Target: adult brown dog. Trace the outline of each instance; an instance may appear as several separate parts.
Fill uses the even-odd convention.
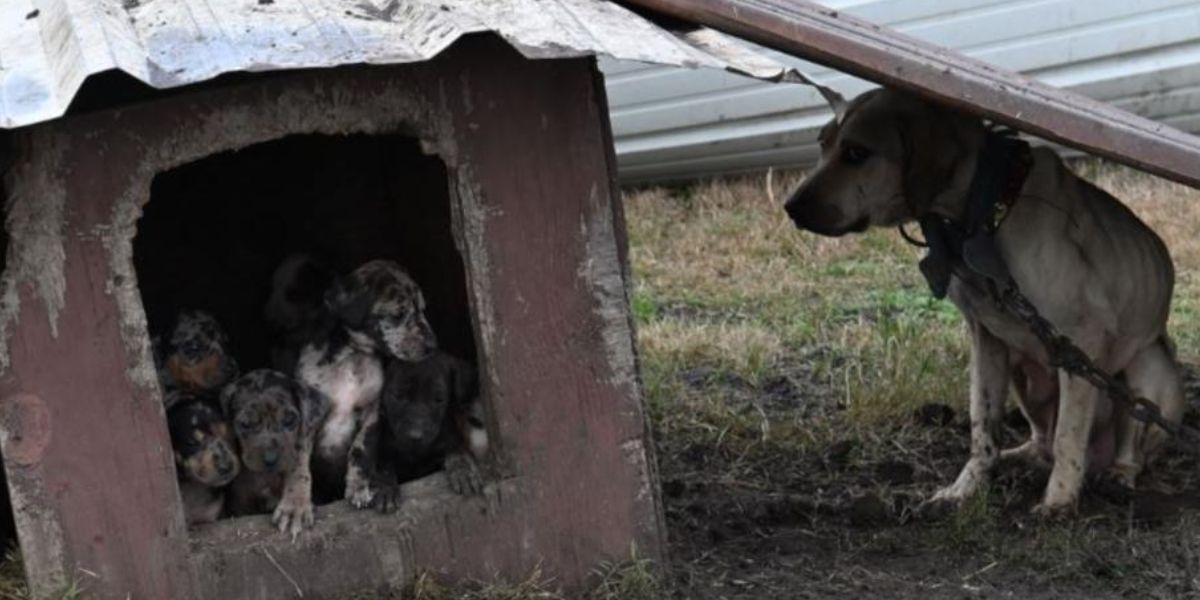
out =
[[[1070,172],[1051,149],[1032,149],[1028,172],[992,239],[1014,280],[1043,315],[1109,373],[1120,374],[1136,394],[1154,401],[1169,420],[1180,421],[1184,405],[1181,379],[1165,329],[1174,281],[1173,264],[1162,240],[1116,199]],[[957,505],[976,492],[999,457],[1053,460],[1049,482],[1036,512],[1048,515],[1074,510],[1087,471],[1102,472],[1131,487],[1155,451],[1164,445],[1165,432],[1135,422],[1088,382],[1052,368],[1044,348],[1024,324],[996,306],[983,277],[965,268],[954,268],[947,294],[968,323],[972,341],[970,373],[971,456],[955,482],[930,498],[931,505]],[[961,222],[967,210],[967,193],[989,133],[980,120],[900,92],[880,88],[852,100],[841,119],[829,123],[820,134],[821,158],[818,166],[786,203],[785,209],[798,228],[829,236],[862,231],[872,226],[894,226],[932,215]],[[1031,438],[1022,446],[1001,452],[995,442],[1010,384],[1017,388],[1019,405],[1031,425]]]

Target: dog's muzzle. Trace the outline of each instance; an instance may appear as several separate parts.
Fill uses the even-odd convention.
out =
[[[785,203],[784,208],[789,217],[797,228],[803,230],[829,237],[840,237],[849,233],[857,233],[867,230],[870,221],[865,216],[851,222],[847,225],[838,225],[845,221],[845,217],[837,207],[828,205],[823,205],[805,197],[801,192],[797,192]]]

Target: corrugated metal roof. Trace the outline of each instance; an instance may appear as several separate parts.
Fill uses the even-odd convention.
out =
[[[1200,131],[1200,3],[1190,0],[1140,0],[1136,2],[1069,0],[824,0],[822,4],[1009,69],[1014,70],[1188,131]],[[676,178],[811,162],[816,157],[815,134],[830,115],[825,102],[809,89],[786,86],[768,86],[710,71],[683,72],[676,69],[601,61],[606,74],[622,178],[628,181]],[[849,97],[871,88],[875,84],[763,49],[767,55],[799,69]]]
[[[154,87],[167,88],[199,82],[227,72],[281,70],[355,64],[391,64],[429,60],[463,35],[494,30],[530,59],[598,54],[622,60],[685,67],[699,67],[744,73],[767,80],[803,80],[803,76],[717,32],[704,30],[673,34],[623,8],[605,0],[0,0],[0,127],[17,127],[61,116],[86,77],[116,68]]]

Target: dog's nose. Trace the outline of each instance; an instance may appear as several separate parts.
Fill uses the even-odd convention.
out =
[[[424,439],[425,435],[423,430],[414,426],[413,428],[409,428],[406,432],[407,437],[411,440],[415,441],[419,441]]]
[[[280,456],[278,449],[268,449],[263,452],[262,459],[265,466],[269,467],[273,467],[278,464]]]

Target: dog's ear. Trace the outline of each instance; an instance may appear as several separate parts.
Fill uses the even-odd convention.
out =
[[[220,393],[219,399],[220,409],[225,419],[232,420],[234,416],[233,411],[233,401],[239,387],[238,381],[236,379],[223,387]]]
[[[919,214],[931,205],[935,197],[948,189],[952,184],[956,171],[965,159],[973,161],[974,155],[967,146],[964,134],[963,116],[949,109],[939,110],[931,105],[921,104],[903,112],[896,122],[901,145],[903,174],[903,190],[907,203]]]
[[[465,405],[473,399],[478,391],[478,378],[476,370],[472,365],[465,361],[452,358],[450,366],[450,375],[452,379],[452,386],[454,403],[458,405]]]
[[[331,410],[331,402],[324,394],[315,388],[297,380],[293,379],[293,391],[297,406],[301,414],[302,428],[302,437],[307,438],[314,435]]]
[[[335,277],[325,295],[325,303],[328,310],[347,326],[353,329],[362,329],[369,314],[371,306],[371,298],[362,285],[352,278]]]

